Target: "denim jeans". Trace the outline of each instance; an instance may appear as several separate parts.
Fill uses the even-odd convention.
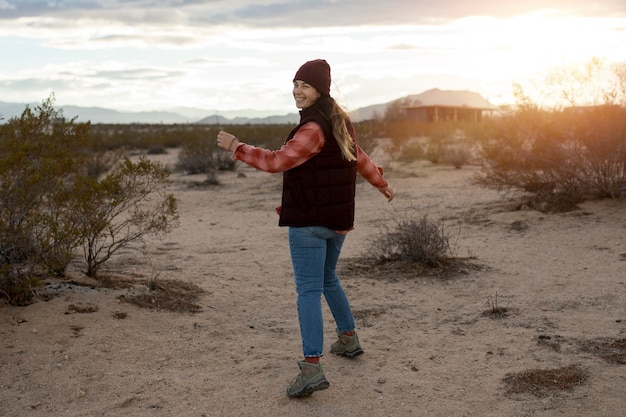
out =
[[[289,243],[294,273],[297,296],[297,308],[302,341],[303,357],[321,356],[323,352],[323,322],[321,300],[323,294],[335,321],[337,331],[342,332],[351,331],[356,327],[349,303],[343,288],[336,274],[336,267],[343,243],[346,236],[328,228],[319,226],[309,227],[289,227]]]

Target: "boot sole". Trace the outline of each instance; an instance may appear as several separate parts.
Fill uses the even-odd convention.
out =
[[[299,398],[309,396],[314,392],[323,390],[329,388],[330,384],[328,380],[324,379],[314,384],[310,384],[304,387],[302,390],[295,393],[287,393],[288,398]]]
[[[340,353],[335,353],[336,355],[351,358],[358,356],[363,354],[365,352],[360,348],[358,348],[353,351],[348,351]]]

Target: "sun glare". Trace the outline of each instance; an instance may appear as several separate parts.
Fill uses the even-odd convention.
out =
[[[600,20],[585,18],[537,15],[538,16],[524,16],[512,19],[507,23],[506,28],[502,33],[496,34],[504,48],[508,48],[511,55],[519,57],[516,61],[524,71],[535,71],[563,61],[585,61],[594,56],[611,56],[620,50],[620,39],[609,41],[612,37],[610,32],[613,28],[607,27],[606,19]]]

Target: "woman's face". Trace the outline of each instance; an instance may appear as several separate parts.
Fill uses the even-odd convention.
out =
[[[316,101],[321,95],[314,87],[307,83],[303,81],[299,80],[294,80],[293,93],[294,98],[296,103],[296,107],[300,109],[305,109],[313,105]]]

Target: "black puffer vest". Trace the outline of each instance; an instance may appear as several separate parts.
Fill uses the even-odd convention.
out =
[[[320,125],[324,133],[325,143],[322,149],[317,155],[298,167],[283,172],[283,190],[279,226],[292,226],[296,227],[311,226],[324,226],[334,230],[350,230],[354,223],[355,199],[356,161],[349,162],[345,160],[332,132],[331,122],[323,115],[318,106],[314,105],[300,112],[301,117],[300,124],[293,129],[289,135],[287,141],[293,138],[295,134],[302,125],[312,121]],[[351,125],[349,130],[353,133]]]

